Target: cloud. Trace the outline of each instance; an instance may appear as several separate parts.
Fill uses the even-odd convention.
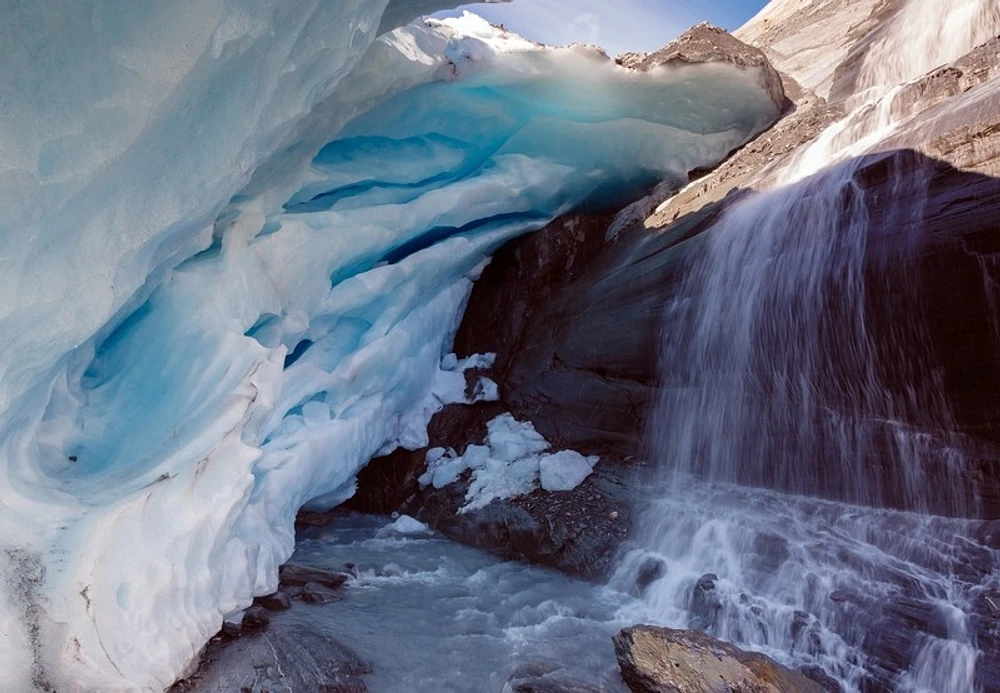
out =
[[[578,41],[590,43],[600,43],[601,31],[600,23],[597,15],[592,12],[587,12],[576,17],[569,25],[567,30],[574,36],[578,36]]]

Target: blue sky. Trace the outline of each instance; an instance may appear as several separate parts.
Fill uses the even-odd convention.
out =
[[[766,5],[766,0],[514,0],[508,4],[474,4],[463,7],[530,38],[552,44],[561,44],[578,41],[601,44],[612,54],[630,51],[648,51],[657,49],[688,27],[706,20],[730,30],[737,28]],[[455,15],[459,10],[444,15]]]

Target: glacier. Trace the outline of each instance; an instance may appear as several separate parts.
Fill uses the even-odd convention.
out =
[[[0,42],[6,49],[0,83],[0,573],[0,663],[8,690],[161,691],[189,669],[224,619],[276,587],[278,566],[292,553],[294,515],[304,504],[331,507],[353,494],[355,473],[377,454],[425,445],[427,420],[446,403],[466,401],[464,368],[448,353],[473,282],[498,246],[575,208],[616,205],[663,180],[685,183],[689,170],[714,164],[769,124],[778,114],[757,73],[726,64],[700,64],[638,72],[621,67],[593,46],[543,47],[468,15],[397,26],[448,2],[269,0],[30,3],[2,0]],[[495,397],[495,385],[484,380],[476,397]]]

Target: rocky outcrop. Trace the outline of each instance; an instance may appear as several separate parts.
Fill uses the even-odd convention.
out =
[[[634,693],[825,693],[824,688],[804,675],[786,668],[763,654],[747,652],[698,632],[645,626],[623,629],[614,639],[615,651],[624,681]]]
[[[843,85],[844,64],[856,66],[874,38],[871,34],[885,26],[885,21],[902,7],[903,0],[854,0],[850,3],[839,0],[783,0],[770,3],[753,19],[734,33],[737,38],[761,49],[779,71],[792,77],[801,87],[825,100],[841,102],[848,92]]]
[[[374,460],[359,477],[357,493],[347,505],[350,509],[385,514],[397,511],[412,516],[453,540],[489,551],[508,559],[525,561],[558,569],[581,578],[599,580],[608,576],[617,547],[627,537],[631,519],[624,467],[610,459],[602,460],[582,484],[572,490],[552,493],[537,490],[527,495],[493,501],[485,507],[461,512],[469,486],[468,472],[455,482],[442,488],[420,487],[416,480],[426,468],[425,459],[428,447],[415,451],[398,450],[385,458]],[[473,406],[451,405],[435,415],[429,428],[430,447],[450,446],[462,451],[469,445],[482,443],[487,434],[486,423],[502,412],[502,404],[481,403]],[[386,494],[382,483],[387,478],[402,482],[401,490]]]
[[[781,77],[762,50],[745,43],[723,29],[708,23],[702,23],[688,30],[659,50],[648,54],[628,54],[619,57],[618,62],[629,68],[646,71],[663,66],[675,66],[699,63],[728,63],[745,70],[753,70],[759,73],[761,83],[779,110],[784,111],[791,104],[786,97]]]

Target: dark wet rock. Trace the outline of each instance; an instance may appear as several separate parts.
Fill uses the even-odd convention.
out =
[[[690,625],[694,630],[707,631],[712,628],[722,607],[722,599],[717,589],[718,576],[709,572],[699,578],[692,591],[689,608],[690,614]]]
[[[342,572],[329,569],[293,564],[281,565],[279,569],[279,585],[284,586],[304,586],[308,583],[315,583],[331,589],[338,589],[346,582],[349,576]]]
[[[752,556],[752,566],[755,570],[768,574],[773,573],[789,559],[788,540],[775,534],[761,533],[754,538]]]
[[[566,664],[550,660],[540,659],[520,663],[508,678],[507,682],[513,693],[597,693],[603,689],[578,680],[566,672]]]
[[[271,618],[268,610],[261,606],[252,606],[244,611],[241,623],[241,628],[243,633],[250,633],[262,631],[266,629],[270,623]]]
[[[456,354],[497,353],[494,378],[500,386],[500,396],[506,406],[504,381],[516,354],[522,349],[527,330],[534,322],[533,318],[560,288],[580,277],[604,251],[606,243],[605,235],[614,215],[569,214],[556,220],[540,231],[520,238],[498,250],[474,287],[474,305],[467,308],[455,340]]]
[[[798,641],[800,636],[806,628],[810,626],[812,622],[812,617],[806,611],[796,610],[793,615],[793,619],[790,628],[790,634],[793,641]]]
[[[291,606],[291,599],[290,595],[280,590],[272,594],[256,598],[254,603],[260,606],[271,611],[280,611],[289,609]]]
[[[594,472],[578,487],[570,491],[550,493],[539,490],[528,495],[506,500],[496,500],[481,509],[460,513],[468,486],[468,476],[442,489],[426,488],[404,511],[456,541],[484,549],[508,559],[524,561],[552,567],[585,579],[604,579],[609,575],[618,546],[627,536],[630,517],[627,504],[625,486],[618,469],[610,464],[598,463]]]
[[[831,593],[829,597],[831,601],[839,603],[849,601],[851,597],[850,593],[842,590],[838,590]]]
[[[638,595],[642,595],[649,586],[667,573],[667,567],[665,562],[661,559],[654,557],[647,557],[638,568],[635,585],[635,590]]]
[[[224,621],[220,630],[219,635],[224,638],[237,638],[241,636],[243,631],[241,623],[230,621]]]
[[[316,527],[329,525],[333,521],[334,513],[329,511],[325,512],[302,510],[296,516],[295,523],[297,527]]]
[[[862,268],[868,331],[888,394],[904,402],[913,383],[937,387],[919,375],[930,361],[936,365],[954,421],[950,430],[927,429],[929,454],[926,508],[944,514],[954,513],[949,467],[955,449],[961,449],[969,463],[965,494],[982,498],[982,515],[995,516],[1000,512],[1000,416],[1000,361],[996,357],[993,305],[1000,301],[1000,243],[1000,179],[962,172],[911,151],[878,153],[856,162],[858,190],[870,220]],[[520,418],[531,420],[540,434],[562,446],[623,460],[640,453],[661,377],[683,388],[685,372],[658,372],[660,331],[667,304],[680,298],[689,264],[704,242],[705,232],[738,199],[755,193],[743,192],[684,216],[655,234],[632,234],[610,246],[579,277],[571,278],[531,311],[521,330],[499,386],[505,405]],[[920,427],[920,409],[912,409],[910,422],[850,410],[851,402],[840,399],[815,412],[813,440],[822,440],[831,411],[871,429],[871,454],[857,462],[866,483],[849,486],[831,470],[841,469],[835,452],[807,457],[794,478],[776,476],[773,464],[746,464],[737,482],[869,503],[881,488],[879,504],[908,508],[903,469],[893,463],[899,423]],[[483,276],[490,284],[474,289],[467,313],[473,316],[489,300],[488,310],[512,312],[496,288],[520,277],[521,269],[499,257]],[[831,359],[831,382],[854,382],[859,376],[848,361]],[[759,431],[757,440],[785,441],[782,431]],[[912,316],[905,325],[892,316]],[[511,323],[508,334],[519,334]]]
[[[300,598],[303,602],[310,604],[328,604],[337,602],[342,600],[343,596],[339,591],[319,583],[313,582],[309,582],[303,586]]]
[[[747,652],[698,632],[641,626],[624,629],[614,637],[614,645],[623,680],[634,693],[716,693],[723,690],[729,693],[823,693],[823,689],[818,683],[799,673],[786,668],[762,654]]]
[[[818,684],[822,690],[828,693],[843,693],[843,689],[839,682],[828,674],[819,666],[812,665],[801,667],[799,670],[802,674]]]
[[[504,412],[502,404],[483,402],[472,406],[462,405],[449,405],[433,416],[428,427],[429,446],[415,451],[399,449],[388,455],[372,460],[357,476],[357,492],[342,506],[347,509],[365,513],[388,515],[399,510],[420,492],[418,478],[425,471],[426,450],[431,447],[452,447],[463,450],[468,444],[484,440],[487,434],[486,423]],[[496,350],[484,349],[479,354]]]
[[[207,646],[195,673],[171,688],[171,693],[230,693],[244,690],[343,693],[363,693],[367,690],[362,677],[372,671],[370,665],[349,647],[317,629],[299,625],[285,625],[277,620],[266,633],[255,633],[238,639],[214,641]]]

